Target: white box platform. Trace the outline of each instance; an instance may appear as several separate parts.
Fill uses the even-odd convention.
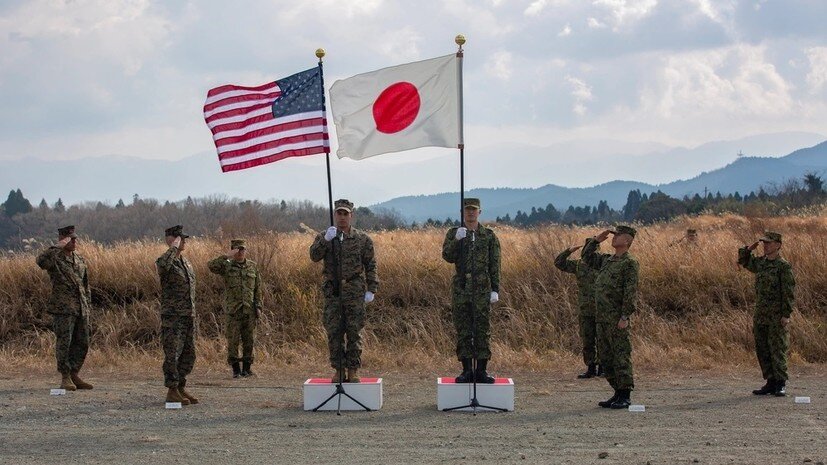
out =
[[[383,403],[383,378],[361,378],[360,383],[342,383],[345,392],[372,410],[380,410]],[[305,411],[311,411],[336,392],[336,384],[331,382],[331,378],[309,378],[303,385],[303,399]],[[341,395],[341,411],[364,411],[363,408],[346,396]],[[334,397],[322,407],[318,411],[336,411],[339,405],[339,399]]]
[[[477,399],[480,405],[501,408],[514,412],[514,404],[515,386],[512,378],[495,378],[495,383],[489,384],[477,383]],[[454,377],[439,377],[437,381],[437,409],[441,411],[446,408],[456,407],[469,404],[473,395],[473,383],[456,383]],[[496,411],[484,408],[477,408],[476,412],[491,412]],[[473,411],[471,407],[456,410],[459,411]]]

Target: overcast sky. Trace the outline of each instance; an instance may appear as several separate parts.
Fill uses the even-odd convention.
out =
[[[827,122],[827,0],[422,0],[204,1],[92,0],[0,0],[0,159],[30,157],[61,159],[115,154],[140,157],[175,159],[215,149],[201,111],[208,88],[222,84],[260,85],[315,65],[314,49],[326,48],[325,70],[328,89],[334,80],[382,67],[452,53],[456,33],[466,34],[465,85],[466,145],[479,148],[511,141],[547,145],[580,138],[693,146],[706,142],[788,130],[824,133]]]

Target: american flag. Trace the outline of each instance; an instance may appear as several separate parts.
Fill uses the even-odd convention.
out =
[[[316,67],[273,82],[256,87],[225,85],[209,90],[204,107],[204,118],[213,135],[221,167],[223,172],[245,169],[281,160],[285,158],[330,152],[320,67]]]

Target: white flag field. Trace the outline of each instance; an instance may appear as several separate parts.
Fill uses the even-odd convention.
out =
[[[460,60],[455,54],[382,69],[336,81],[330,89],[331,109],[337,132],[338,144],[337,157],[342,158],[362,159],[382,154],[429,146],[457,148],[461,142],[460,89]]]

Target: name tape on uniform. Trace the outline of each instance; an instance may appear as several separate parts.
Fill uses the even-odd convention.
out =
[[[804,397],[795,397],[795,403],[798,404],[811,404],[810,397],[806,396]]]
[[[628,407],[628,411],[633,412],[645,412],[645,406],[643,405],[631,405]]]
[[[165,405],[165,409],[181,409],[182,407],[182,403],[180,402],[166,402]]]
[[[66,395],[66,391],[67,390],[58,388],[59,389],[51,389],[50,391],[50,395],[53,396],[62,396]]]

